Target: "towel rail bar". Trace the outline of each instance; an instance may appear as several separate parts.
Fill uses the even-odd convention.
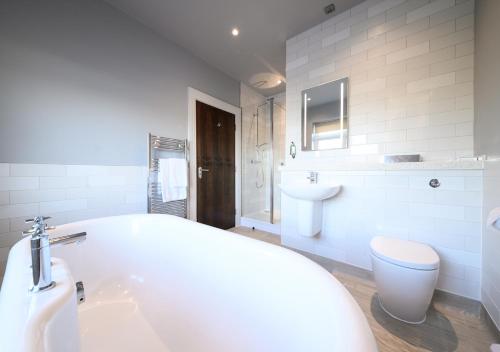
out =
[[[148,167],[149,171],[147,195],[148,197],[148,213],[168,214],[186,218],[188,218],[189,212],[188,206],[189,192],[189,182],[188,180],[187,195],[186,199],[167,202],[162,202],[161,191],[161,185],[158,179],[159,163],[159,154],[162,152],[182,153],[183,157],[186,159],[189,171],[189,157],[188,141],[165,137],[157,136],[150,133],[148,139],[149,148]]]

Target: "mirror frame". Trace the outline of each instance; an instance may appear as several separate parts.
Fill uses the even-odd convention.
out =
[[[301,138],[300,136],[301,144],[301,151],[310,151],[314,152],[323,151],[349,149],[349,127],[345,136],[345,146],[341,148],[317,149],[312,149],[312,145],[308,147],[307,144],[307,130],[305,127],[307,117],[307,113],[304,111],[307,107],[307,102],[304,101],[305,92],[311,89],[323,86],[337,82],[342,81],[346,81],[347,85],[344,92],[346,103],[345,108],[343,103],[344,99],[341,99],[341,115],[343,109],[346,109],[346,119],[349,120],[349,83],[349,77],[347,76],[335,80],[326,82],[315,86],[310,87],[301,91]],[[344,119],[341,119],[342,124]]]

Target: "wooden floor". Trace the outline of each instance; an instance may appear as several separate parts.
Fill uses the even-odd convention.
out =
[[[298,251],[323,267],[335,276],[350,292],[363,310],[376,337],[380,352],[402,352],[427,351],[446,352],[450,351],[471,352],[489,352],[491,343],[500,343],[500,335],[490,320],[481,304],[475,301],[439,291],[435,295],[425,323],[420,325],[413,325],[404,323],[390,317],[379,307],[375,285],[370,272],[318,256]],[[280,246],[280,237],[272,234],[243,227],[239,227],[229,230],[239,234]]]

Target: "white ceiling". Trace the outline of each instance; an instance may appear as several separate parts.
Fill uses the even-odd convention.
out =
[[[364,0],[105,0],[109,3],[207,62],[236,79],[250,85],[256,82],[267,80],[270,85],[285,77],[285,40],[290,38],[363,1]],[[284,84],[277,87],[258,90],[265,95],[272,95],[284,90]],[[329,15],[324,14],[323,7],[333,2],[336,6],[336,13]],[[241,34],[237,37],[232,37],[231,32],[232,27],[238,27]]]

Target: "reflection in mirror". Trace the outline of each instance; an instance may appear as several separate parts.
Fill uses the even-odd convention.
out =
[[[307,151],[347,148],[348,142],[348,78],[344,78],[302,91],[302,150]]]

